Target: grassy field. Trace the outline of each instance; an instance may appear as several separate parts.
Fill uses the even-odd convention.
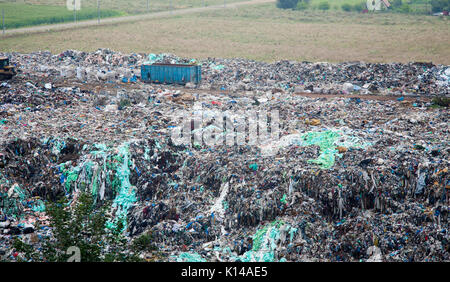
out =
[[[43,24],[50,24],[68,22],[74,22],[74,13],[61,6],[34,5],[13,3],[0,3],[0,10],[5,10],[5,28],[17,28],[27,26],[31,26]],[[97,18],[98,14],[97,9],[91,8],[85,8],[77,13],[77,20],[83,20]],[[112,10],[101,10],[101,17],[112,17],[124,15],[126,13]]]
[[[68,49],[75,49],[90,51],[100,48],[109,48],[124,52],[171,52],[180,56],[196,58],[219,57],[243,57],[257,60],[274,61],[283,59],[296,60],[341,62],[346,61],[387,62],[431,61],[435,63],[450,64],[450,22],[448,17],[436,17],[420,15],[407,15],[387,13],[377,14],[367,14],[347,13],[340,11],[297,11],[276,9],[273,3],[243,8],[212,11],[203,13],[148,20],[134,23],[120,24],[38,34],[8,37],[0,41],[0,49],[6,51],[32,52],[38,50],[49,50],[55,53]]]
[[[310,3],[309,8],[312,9],[318,9],[319,4],[322,2],[328,2],[330,5],[330,9],[333,10],[340,10],[342,5],[345,4],[349,4],[353,5],[363,3],[361,2],[366,2],[363,0],[310,0]]]
[[[309,8],[314,10],[319,9],[319,4],[323,2],[328,2],[330,6],[330,10],[342,10],[342,5],[347,4],[354,5],[363,4],[367,2],[364,0],[309,0],[308,10]],[[423,13],[426,11],[431,12],[431,7],[429,4],[430,0],[402,0],[403,3],[409,5],[411,9],[411,13],[418,12]],[[392,12],[392,6],[389,10],[389,12]],[[391,4],[394,1],[390,0]]]
[[[61,23],[74,21],[74,13],[66,8],[66,1],[62,0],[0,0],[0,10],[5,10],[5,24],[6,28],[15,28],[45,24]],[[132,0],[128,1],[120,0],[100,0],[100,10],[102,18],[144,13],[149,12],[155,12],[170,10],[170,0],[149,0],[149,8],[147,11],[147,0]],[[95,19],[98,17],[97,6],[97,0],[81,0],[81,10],[77,12],[77,20]],[[213,5],[224,4],[223,0],[185,0],[172,0],[173,9],[179,9],[195,7],[200,7],[204,4],[209,6]],[[227,3],[245,1],[243,0],[227,0]],[[2,23],[0,18],[0,29]]]
[[[170,9],[170,0],[100,0],[100,5],[101,9],[125,12],[128,14],[132,14],[147,13],[147,2],[149,5],[149,12],[156,12]],[[206,6],[223,4],[225,0],[172,0],[172,5],[174,9],[178,9]],[[66,0],[0,0],[0,3],[14,3],[21,4],[42,5],[66,7]],[[81,9],[97,9],[97,0],[81,0]],[[226,0],[227,3],[237,2],[241,2],[245,0]]]

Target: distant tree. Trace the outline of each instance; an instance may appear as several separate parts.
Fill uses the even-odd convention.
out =
[[[350,12],[352,10],[352,6],[350,4],[346,3],[342,5],[341,8],[343,11]]]
[[[286,9],[293,9],[297,7],[298,1],[299,0],[277,0],[276,6],[279,8]]]
[[[299,10],[306,10],[309,6],[309,0],[304,0],[302,1],[300,0],[297,5],[296,9]]]
[[[413,10],[412,9],[406,2],[408,2],[409,1],[405,1],[405,3],[401,0],[394,0],[391,2],[391,6],[393,10],[402,13],[409,13]],[[411,2],[410,0],[409,2]]]
[[[431,2],[432,12],[435,13],[444,11],[448,11],[450,8],[450,0],[431,0]]]
[[[82,262],[117,261],[142,261],[135,252],[128,252],[128,243],[125,237],[121,233],[122,227],[119,221],[117,228],[108,231],[106,224],[108,220],[112,220],[112,217],[107,215],[110,204],[95,208],[93,196],[89,193],[83,191],[79,196],[75,206],[70,207],[68,199],[64,197],[56,202],[47,203],[46,208],[46,212],[50,219],[50,226],[52,229],[53,238],[44,235],[41,239],[42,248],[36,248],[24,242],[20,238],[16,238],[13,244],[15,250],[22,253],[21,260],[30,261],[66,262],[71,255],[67,252],[72,247],[77,247],[80,251],[80,258]],[[143,250],[143,245],[152,246],[151,237],[138,239],[132,249],[136,252]]]
[[[394,0],[390,2],[392,3],[391,4],[393,9],[401,7],[403,3],[402,0]]]
[[[318,9],[322,10],[326,11],[324,10],[328,10],[330,9],[330,5],[329,3],[324,1],[325,2],[322,2],[319,4]]]
[[[397,12],[404,13],[410,13],[412,10],[410,6],[411,5],[405,4],[403,4],[395,10],[399,11]]]
[[[352,10],[357,12],[361,12],[363,10],[367,8],[367,6],[365,2],[363,2],[356,4],[352,5]]]

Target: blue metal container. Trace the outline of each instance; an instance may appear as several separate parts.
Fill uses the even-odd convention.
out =
[[[145,64],[141,66],[141,77],[142,81],[150,82],[154,83],[177,84],[185,84],[189,82],[199,84],[201,80],[201,66],[197,65],[173,64]]]

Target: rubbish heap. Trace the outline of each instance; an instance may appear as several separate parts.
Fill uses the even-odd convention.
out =
[[[24,75],[33,73],[42,78],[46,78],[52,76],[54,81],[73,79],[86,83],[101,82],[111,83],[116,82],[135,82],[140,75],[139,65],[157,63],[182,64],[202,64],[202,75],[203,81],[198,87],[205,90],[240,91],[274,91],[334,94],[346,94],[355,93],[362,94],[397,95],[448,95],[450,84],[450,67],[445,65],[436,65],[432,63],[416,62],[406,64],[398,63],[379,63],[349,62],[343,63],[279,61],[272,63],[267,63],[237,58],[230,59],[210,58],[198,61],[194,59],[182,58],[172,54],[123,54],[106,49],[100,49],[95,52],[90,53],[73,50],[68,50],[58,55],[53,55],[49,52],[38,52],[30,54],[11,53],[2,55],[12,56]]]
[[[450,201],[448,108],[433,106],[427,98],[434,95],[448,96],[449,67],[422,63],[394,64],[278,62],[271,64],[240,59],[209,59],[201,61],[204,80],[197,89],[147,84],[139,82],[139,65],[145,62],[193,63],[192,59],[182,59],[170,54],[120,54],[107,49],[89,53],[70,50],[58,55],[42,52],[27,54],[9,54],[21,72],[13,79],[0,85],[0,259],[14,261],[19,256],[11,245],[18,236],[40,247],[39,237],[51,234],[45,201],[66,197],[74,202],[81,191],[92,193],[96,206],[112,200],[110,228],[122,223],[123,233],[129,241],[143,234],[152,234],[153,242],[169,261],[450,261],[449,208]],[[176,144],[172,138],[173,128],[180,126],[180,113],[193,113],[199,103],[206,110],[244,112],[278,110],[280,123],[280,138],[260,145],[236,145]],[[361,97],[345,97],[313,98],[295,94],[306,91],[339,94],[345,87],[349,93],[360,92]],[[414,99],[364,99],[365,93],[417,95]]]
[[[257,62],[244,59],[210,59],[202,64],[207,67],[203,76],[206,80],[202,86],[206,89],[218,89],[234,91],[250,90],[274,90],[290,92],[299,92],[333,94],[348,94],[353,93],[364,94],[399,95],[449,95],[449,89],[450,69],[444,65],[435,65],[431,63],[411,63],[407,64],[393,63],[387,64],[377,63],[352,62],[335,64],[326,62],[320,63],[281,61],[272,63]]]

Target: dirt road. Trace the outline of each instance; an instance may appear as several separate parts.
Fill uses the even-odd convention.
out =
[[[204,7],[184,9],[160,12],[140,15],[101,19],[99,24],[97,19],[93,20],[79,21],[81,22],[36,26],[16,29],[6,30],[5,36],[11,36],[20,34],[37,33],[69,29],[84,27],[113,24],[138,21],[157,18],[181,15],[206,11],[225,9],[222,3],[221,5],[217,5]],[[276,0],[254,0],[250,1],[231,3],[227,3],[225,8],[236,8],[240,6],[274,2]]]
[[[286,93],[286,95],[290,95],[301,96],[311,98],[323,98],[327,99],[342,98],[358,98],[362,100],[387,101],[398,101],[404,104],[410,104],[417,101],[426,102],[430,102],[433,97],[410,96],[388,95],[372,94],[368,95],[356,94],[331,94],[309,93],[301,93],[297,92],[295,93]],[[211,90],[189,89],[179,85],[164,85],[165,89],[179,90],[185,93],[198,94],[203,95],[201,94],[211,95],[209,94],[221,95],[226,94],[230,96],[243,96],[247,95],[244,91],[235,92],[224,90]],[[77,82],[67,82],[59,84],[55,84],[56,87],[72,87],[75,85],[84,90],[91,90],[96,89],[97,91],[101,89],[110,91],[116,88],[116,85],[110,85],[98,82],[94,83],[85,84]],[[121,87],[128,89],[140,89],[140,84],[121,84]],[[402,97],[401,101],[397,100]]]

